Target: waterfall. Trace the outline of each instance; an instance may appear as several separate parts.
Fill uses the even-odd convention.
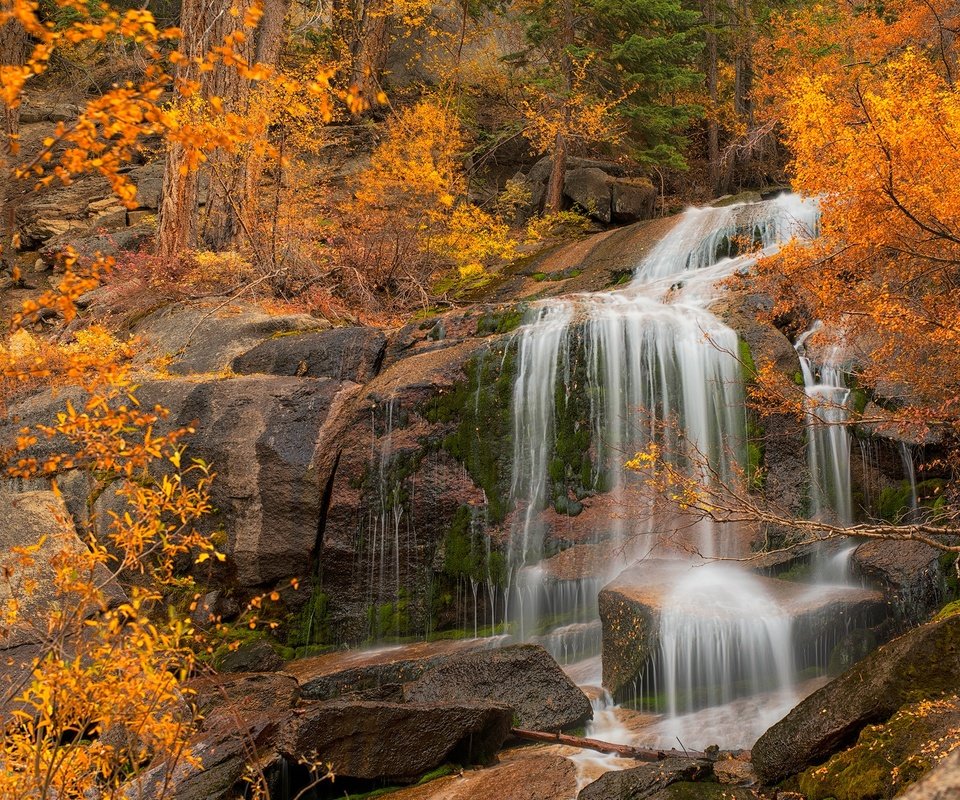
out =
[[[710,312],[718,281],[751,265],[759,253],[769,253],[789,238],[815,235],[818,215],[816,204],[788,194],[767,202],[688,210],[636,270],[633,282],[623,289],[543,301],[530,309],[518,333],[518,368],[513,399],[514,453],[511,498],[514,509],[507,554],[512,583],[507,604],[523,638],[536,638],[561,656],[584,658],[597,637],[596,591],[642,554],[657,548],[676,559],[690,549],[704,556],[734,556],[743,552],[736,535],[706,523],[675,525],[655,517],[653,507],[638,508],[630,485],[642,477],[626,473],[623,464],[653,443],[702,482],[735,483],[742,478],[746,462],[746,424],[739,336]],[[666,600],[661,617],[661,649],[653,667],[658,687],[666,693],[669,714],[677,717],[697,706],[764,689],[788,694],[794,685],[790,616],[742,570],[695,569]],[[607,547],[608,556],[581,573],[552,578],[543,541],[551,527],[543,520],[552,501],[557,512],[581,509],[580,499],[602,491],[614,506],[604,530],[592,530],[591,544]],[[572,452],[561,436],[585,437],[577,440],[580,474],[574,477],[564,461]],[[545,612],[559,613],[559,624],[549,631],[537,631]],[[582,419],[575,414],[578,399],[583,407]]]
[[[800,360],[805,389],[807,418],[807,455],[811,484],[811,516],[817,518],[830,514],[841,524],[850,524],[853,520],[850,462],[850,436],[846,424],[849,419],[849,407],[850,393],[845,374],[839,362],[839,347],[832,347],[821,365],[815,365],[805,352],[808,339],[821,330],[822,326],[819,322],[797,339],[796,347]]]

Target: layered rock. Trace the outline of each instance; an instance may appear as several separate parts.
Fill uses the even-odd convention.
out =
[[[851,743],[865,726],[885,721],[904,705],[918,697],[935,698],[944,693],[953,693],[960,684],[960,616],[952,616],[938,622],[929,623],[913,630],[879,648],[842,675],[808,697],[758,740],[752,751],[754,766],[760,778],[767,782],[775,782],[824,761],[834,753]]]

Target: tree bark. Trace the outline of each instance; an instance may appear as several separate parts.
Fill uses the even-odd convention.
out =
[[[659,750],[639,748],[626,745],[610,743],[594,739],[574,736],[559,733],[552,733],[513,728],[510,733],[517,738],[533,741],[555,743],[617,755],[645,762],[655,762],[669,758],[684,757],[705,759],[706,755],[702,752],[671,749],[667,750]]]
[[[13,174],[18,148],[20,112],[19,104],[10,106],[3,102],[3,134],[5,138],[2,147],[2,186],[0,186],[0,204],[2,204],[2,240],[0,240],[0,263],[11,266],[14,262],[14,243],[17,226],[17,209],[20,191],[20,182],[16,180]],[[25,64],[30,52],[30,42],[28,34],[19,21],[10,20],[0,28],[0,63],[7,66],[21,66]]]
[[[708,168],[710,188],[713,193],[720,193],[720,173],[719,123],[716,116],[718,100],[718,47],[716,26],[717,20],[716,0],[704,0],[703,7],[704,18],[707,26],[705,39],[706,51],[706,79],[708,95],[711,104],[711,108],[707,123],[708,153]]]
[[[563,0],[560,23],[561,66],[564,84],[564,97],[563,130],[557,132],[552,155],[552,168],[546,191],[544,209],[545,213],[556,213],[563,210],[563,194],[569,147],[567,138],[571,125],[571,111],[570,107],[573,84],[573,65],[570,49],[575,43],[575,27],[573,0]]]
[[[368,107],[375,104],[380,85],[379,81],[386,64],[389,48],[389,11],[387,3],[382,0],[369,0],[364,3],[356,29],[356,38],[352,47],[353,56],[351,74],[351,86],[357,97]]]

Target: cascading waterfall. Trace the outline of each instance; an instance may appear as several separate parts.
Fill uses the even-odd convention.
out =
[[[583,604],[575,624],[546,633],[538,639],[561,657],[570,646],[569,634],[583,637],[591,620],[596,620],[595,591],[632,561],[657,546],[652,510],[629,507],[631,478],[622,465],[634,454],[657,442],[701,481],[736,482],[745,462],[746,432],[743,384],[738,335],[707,310],[717,296],[714,286],[719,280],[751,264],[758,250],[768,253],[789,238],[814,236],[817,222],[817,205],[788,194],[767,202],[689,210],[637,269],[632,284],[620,290],[545,301],[532,308],[519,334],[519,369],[514,392],[514,452],[512,500],[516,507],[508,554],[511,618],[520,622],[520,635],[529,637],[545,609],[563,605],[551,601],[567,582],[591,588],[574,592]],[[712,568],[709,595],[691,607],[681,590],[668,597],[661,618],[661,651],[653,691],[666,693],[669,714],[676,717],[698,705],[705,691],[707,704],[763,689],[789,693],[793,682],[789,616],[740,570]],[[557,406],[574,391],[589,398],[591,481],[604,487],[620,512],[612,514],[610,529],[596,532],[595,542],[608,542],[610,554],[599,573],[553,582],[542,566],[544,527],[541,516],[550,499]],[[676,558],[683,549],[694,549],[706,557],[741,553],[736,538],[701,521],[668,551]],[[687,588],[699,587],[704,573],[696,569]],[[584,359],[585,370],[576,369],[573,360]]]

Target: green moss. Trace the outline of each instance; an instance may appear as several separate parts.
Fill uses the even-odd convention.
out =
[[[315,582],[310,597],[306,604],[289,622],[285,639],[286,646],[293,649],[295,653],[302,649],[330,646],[332,642],[329,620],[329,597],[323,590],[319,582]]]
[[[757,372],[756,364],[749,344],[742,338],[738,340],[738,356],[743,372],[743,378],[745,383],[750,383],[756,378]]]
[[[802,372],[797,370],[794,374],[793,379],[794,384],[800,387],[805,387],[805,380]]]
[[[523,304],[513,307],[484,314],[478,319],[476,333],[480,336],[509,333],[518,328],[522,322],[526,308]]]
[[[547,280],[547,274],[542,272],[536,272],[531,275],[531,279],[537,282],[541,282]]]
[[[902,481],[898,486],[888,487],[882,490],[879,496],[875,510],[878,517],[891,522],[898,522],[902,520],[910,508],[913,489],[908,481]],[[919,506],[935,512],[940,508],[944,508],[943,493],[945,482],[940,479],[930,479],[916,484],[917,502]]]
[[[929,748],[944,735],[952,742],[957,740],[956,722],[960,714],[955,697],[922,702],[902,708],[886,724],[866,727],[854,746],[832,758],[822,766],[811,768],[799,776],[800,791],[810,800],[871,800],[893,797],[928,772],[935,764],[935,753],[946,747],[945,741]]]
[[[633,270],[619,270],[612,273],[612,279],[609,286],[622,286],[631,283],[634,274]]]
[[[410,613],[410,599],[406,590],[401,589],[397,601],[373,604],[367,608],[368,626],[373,641],[381,641],[386,638],[405,637],[412,635],[413,629]]]
[[[940,621],[960,614],[960,600],[955,600],[948,603],[941,608],[934,617],[932,621]]]
[[[456,512],[444,540],[444,573],[450,577],[457,578],[467,578],[482,582],[488,581],[495,585],[502,585],[505,580],[502,558],[494,559],[495,550],[488,553],[485,528],[475,523],[475,509],[467,505],[461,505]]]
[[[426,773],[418,780],[417,785],[422,785],[434,780],[451,775],[452,774],[457,771],[455,766],[449,764],[445,764]]]

